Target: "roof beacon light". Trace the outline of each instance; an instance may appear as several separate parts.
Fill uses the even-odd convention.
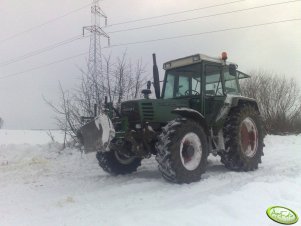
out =
[[[226,52],[222,52],[222,60],[226,61],[228,59],[227,54]]]

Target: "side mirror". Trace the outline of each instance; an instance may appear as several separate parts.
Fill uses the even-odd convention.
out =
[[[233,76],[236,76],[236,73],[237,65],[233,64],[230,64],[229,67],[229,74]]]

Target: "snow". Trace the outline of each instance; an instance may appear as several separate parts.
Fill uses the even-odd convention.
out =
[[[88,226],[92,225],[123,226],[131,226],[135,225],[144,226],[164,226],[235,225],[266,225],[270,226],[279,225],[267,217],[265,212],[269,206],[278,205],[288,207],[301,216],[301,136],[267,136],[265,140],[265,155],[262,163],[257,171],[251,172],[233,172],[228,170],[219,162],[219,158],[210,156],[207,171],[200,182],[184,185],[170,184],[163,179],[157,169],[157,164],[153,158],[143,161],[137,172],[126,176],[111,176],[102,171],[99,167],[94,153],[84,154],[72,149],[60,151],[60,146],[48,141],[44,131],[14,131],[0,130],[0,226],[54,226]]]
[[[183,165],[187,170],[192,171],[196,169],[198,167],[202,157],[202,144],[199,137],[194,133],[190,132],[191,133],[188,133],[182,138],[180,146],[180,150],[181,156],[180,154],[181,161]],[[187,162],[187,158],[186,156],[186,160],[183,155],[183,147],[185,142],[188,142],[193,148],[195,150],[192,156],[190,156],[190,158]]]
[[[183,111],[197,114],[198,115],[202,118],[204,118],[204,116],[199,112],[195,110],[190,108],[180,107],[181,108],[177,108],[172,111],[175,113]]]
[[[51,133],[51,134],[57,142],[63,142],[64,138],[63,137],[63,132],[56,130],[46,131],[48,130],[1,130],[0,128],[0,145],[9,144],[29,144],[33,145],[42,144],[46,144],[50,142],[51,140],[49,132]]]
[[[95,124],[98,130],[102,130],[102,145],[103,145],[105,150],[109,150],[108,145],[110,142],[115,136],[115,132],[114,128],[110,119],[106,114],[100,113],[98,117],[95,120]]]

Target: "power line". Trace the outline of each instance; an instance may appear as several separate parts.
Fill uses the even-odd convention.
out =
[[[45,64],[35,67],[19,72],[10,74],[2,77],[0,77],[0,79],[5,79],[10,77],[14,77],[19,75],[22,74],[29,72],[46,67],[59,63],[73,59],[87,54],[89,52],[85,52],[83,53],[82,53],[68,57],[63,59],[46,64]]]
[[[109,32],[111,35],[111,33],[115,33],[134,30],[152,27],[166,25],[175,23],[182,22],[199,19],[216,16],[234,13],[250,10],[279,5],[283,4],[287,4],[301,1],[301,0],[294,0],[290,1],[276,3],[268,4],[260,6],[252,7],[244,9],[235,10],[221,13],[198,17],[190,18],[182,20],[173,21],[164,23],[157,24],[145,26],[133,28],[121,30]],[[70,43],[83,38],[82,36],[76,36],[74,37],[63,41],[46,47],[26,54],[9,60],[4,62],[0,63],[0,67],[1,67],[17,62],[21,61],[30,57],[32,57],[40,54],[44,52],[49,51],[53,49]]]
[[[156,16],[149,17],[132,20],[127,21],[113,24],[109,25],[107,25],[107,27],[111,27],[113,26],[126,24],[136,22],[148,20],[165,17],[173,15],[183,14],[184,13],[196,11],[212,8],[218,7],[221,6],[229,5],[241,2],[248,1],[246,0],[239,0],[235,1],[219,4],[212,5],[198,8],[188,10],[180,11],[172,13],[164,14]]]
[[[186,37],[199,36],[209,34],[224,32],[229,31],[245,29],[249,28],[265,26],[275,24],[290,22],[296,21],[300,21],[301,19],[301,18],[296,18],[294,19],[290,19],[286,20],[276,21],[265,23],[251,25],[243,26],[236,27],[223,29],[210,31],[207,31],[199,33],[190,34],[175,36],[163,38],[147,40],[143,41],[132,42],[128,43],[124,43],[113,45],[109,46],[111,47],[114,47],[130,45],[147,43],[152,42],[167,40],[182,38]]]
[[[218,33],[222,32],[238,30],[251,28],[256,27],[268,26],[269,25],[284,23],[296,21],[301,21],[301,18],[296,18],[294,19],[290,19],[278,21],[275,21],[264,23],[249,25],[237,27],[223,29],[210,31],[207,31],[199,33],[190,34],[175,36],[164,38],[148,40],[133,42],[127,43],[123,43],[112,45],[109,47],[102,47],[105,48],[109,48],[123,46],[138,44],[148,43],[153,42],[167,40],[182,38],[186,37],[199,36],[209,34]],[[48,64],[41,65],[27,70],[15,73],[0,77],[0,79],[3,79],[16,76],[28,72],[42,68],[47,67],[51,65],[63,62],[86,54],[89,52],[85,52],[80,54],[72,56],[56,61],[52,62]]]
[[[0,67],[3,67],[26,59],[43,53],[49,51],[50,51],[61,46],[63,46],[78,40],[88,38],[89,36],[84,37],[80,35],[73,37],[57,43],[47,46],[41,49],[36,50],[25,54],[0,63]]]
[[[62,15],[51,19],[45,22],[29,28],[27,29],[14,34],[4,39],[0,40],[0,44],[4,43],[5,42],[15,38],[24,34],[30,32],[34,30],[42,27],[48,24],[52,23],[69,15],[79,11],[89,6],[91,6],[91,3],[90,3],[76,9],[70,11]]]
[[[118,30],[110,32],[106,32],[109,34],[122,32],[129,31],[137,30],[147,28],[160,26],[172,24],[176,23],[189,21],[194,20],[201,19],[218,16],[241,12],[246,11],[262,8],[264,8],[278,5],[287,4],[298,2],[300,2],[301,0],[293,0],[289,1],[283,2],[269,4],[258,6],[242,9],[229,11],[220,13],[212,14],[204,16],[196,17],[185,19],[173,21],[162,23],[150,25],[142,26],[133,28]]]
[[[134,28],[115,31],[109,32],[110,33],[115,33],[134,30],[158,26],[166,25],[174,23],[182,22],[192,20],[199,19],[216,16],[234,13],[250,10],[278,5],[292,3],[300,1],[301,0],[293,0],[291,1],[282,2],[276,3],[268,4],[260,6],[252,7],[244,9],[235,10],[221,13],[198,17],[185,19],[183,20],[173,21],[165,23],[158,24],[139,27]],[[40,54],[44,52],[49,51],[53,49],[70,43],[83,38],[82,36],[76,36],[74,37],[55,44],[46,47],[42,49],[37,50],[18,57],[16,58],[11,59],[7,61],[0,63],[0,67],[1,67],[17,62],[21,61],[30,57],[32,57]]]

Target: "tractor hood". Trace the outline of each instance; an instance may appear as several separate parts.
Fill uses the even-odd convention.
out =
[[[167,122],[175,118],[177,116],[171,112],[175,109],[181,107],[189,107],[189,99],[185,98],[179,99],[145,99],[122,102],[121,107],[121,113],[122,117],[127,117],[129,123],[145,123],[150,122],[162,123]]]

